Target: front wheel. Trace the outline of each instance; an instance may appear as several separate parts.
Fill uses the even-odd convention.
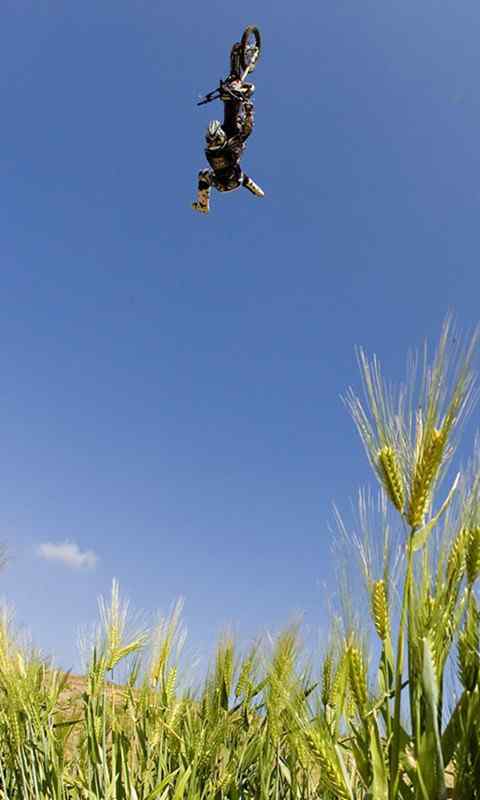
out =
[[[253,71],[260,56],[261,48],[261,38],[259,29],[254,26],[248,26],[243,33],[240,45],[240,56],[243,70]]]

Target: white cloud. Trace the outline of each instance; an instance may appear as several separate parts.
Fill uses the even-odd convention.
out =
[[[38,556],[46,560],[55,560],[61,562],[70,568],[77,569],[95,567],[98,557],[93,551],[89,550],[82,552],[76,543],[66,541],[57,543],[47,542],[41,544],[37,551]]]

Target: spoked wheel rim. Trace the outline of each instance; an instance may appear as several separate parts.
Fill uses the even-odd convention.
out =
[[[260,32],[258,28],[254,26],[248,26],[244,31],[241,42],[241,56],[243,69],[251,72],[254,70],[260,56],[261,48],[261,41]]]

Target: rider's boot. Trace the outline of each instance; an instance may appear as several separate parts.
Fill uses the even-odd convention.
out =
[[[251,178],[244,174],[242,182],[243,186],[249,190],[253,194],[259,197],[264,197],[264,192],[259,185],[256,184]]]
[[[203,170],[199,172],[198,183],[197,200],[192,203],[192,209],[205,214],[209,213],[209,202],[211,189],[210,174],[209,170]]]

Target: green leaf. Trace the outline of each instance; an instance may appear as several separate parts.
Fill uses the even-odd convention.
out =
[[[460,473],[458,473],[448,494],[446,499],[437,513],[429,522],[429,523],[413,534],[412,545],[413,553],[424,546],[431,532],[445,512],[450,504],[459,482],[460,477]]]
[[[278,763],[280,771],[288,786],[291,787],[292,783],[292,776],[290,770],[284,762],[282,758],[278,758]]]
[[[186,785],[191,773],[191,766],[189,766],[178,782],[174,792],[172,800],[182,800],[185,791]]]
[[[461,731],[461,719],[465,712],[469,699],[466,691],[464,691],[454,710],[442,735],[442,750],[444,762],[448,764],[451,760],[456,749]]]
[[[376,718],[374,716],[369,720],[370,743],[369,741],[373,778],[372,782],[373,798],[376,800],[387,800],[388,796],[388,785],[387,766],[385,760]]]
[[[444,764],[441,739],[438,722],[439,692],[432,652],[428,638],[424,637],[423,643],[422,689],[426,704],[426,716],[424,729],[421,734],[418,750],[417,765],[418,778],[422,792],[426,800],[433,797],[443,800],[446,796],[446,789],[444,773]]]
[[[179,769],[176,769],[165,777],[143,800],[156,800],[162,795],[163,791],[172,781],[175,776],[179,771]]]
[[[340,748],[337,744],[334,747],[336,754],[337,758],[337,762],[340,768],[342,775],[345,789],[348,794],[349,800],[354,800],[353,788],[349,779],[348,771]]]

